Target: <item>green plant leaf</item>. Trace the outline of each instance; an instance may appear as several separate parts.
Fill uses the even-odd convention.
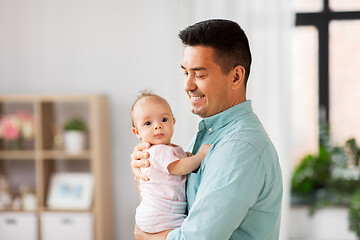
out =
[[[67,131],[73,130],[78,131],[84,131],[86,130],[86,126],[84,121],[81,118],[76,117],[68,119],[64,125],[64,130]]]

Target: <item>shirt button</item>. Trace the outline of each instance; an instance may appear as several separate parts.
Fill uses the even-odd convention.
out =
[[[210,133],[212,130],[212,128],[211,128],[208,129]]]

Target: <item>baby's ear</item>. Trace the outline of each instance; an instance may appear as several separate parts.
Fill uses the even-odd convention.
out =
[[[138,131],[135,127],[132,127],[132,131],[134,135],[135,134],[141,141],[141,138]]]

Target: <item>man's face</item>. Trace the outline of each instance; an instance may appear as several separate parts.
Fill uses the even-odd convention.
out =
[[[192,107],[192,112],[203,118],[209,117],[225,110],[234,105],[231,95],[231,84],[233,80],[232,70],[229,74],[224,74],[218,64],[214,62],[214,49],[210,47],[200,46],[186,46],[184,50],[182,62],[182,67],[184,71],[185,78],[184,83],[184,89],[188,94]]]

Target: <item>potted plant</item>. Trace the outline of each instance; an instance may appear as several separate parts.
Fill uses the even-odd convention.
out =
[[[351,230],[356,233],[356,234],[359,240],[360,238],[360,196],[360,190],[351,196],[349,207],[349,212],[350,230]]]
[[[340,206],[348,208],[349,220],[349,229],[357,234],[360,240],[360,163],[360,149],[357,145],[355,139],[351,139],[346,142],[343,147],[333,146],[328,142],[328,136],[320,135],[319,153],[306,156],[296,168],[292,176],[291,182],[292,196],[292,201],[294,204],[301,202],[309,205],[310,215],[321,209],[330,206]]]
[[[85,137],[86,125],[84,121],[80,118],[76,117],[74,117],[67,120],[64,125],[64,147],[65,151],[71,154],[77,154],[83,151],[85,146]]]

